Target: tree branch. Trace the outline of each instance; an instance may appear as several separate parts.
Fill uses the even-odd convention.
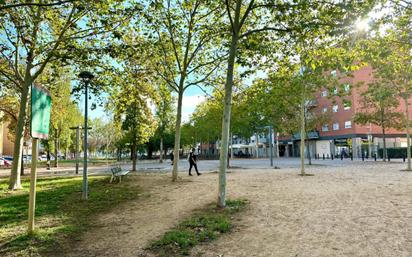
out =
[[[267,31],[287,32],[291,32],[293,30],[286,28],[284,29],[280,28],[268,27],[264,27],[259,29],[250,30],[239,36],[241,37],[238,38],[243,38],[255,33]]]
[[[12,4],[1,6],[0,7],[0,11],[3,10],[13,8],[23,7],[27,6],[31,6],[44,7],[60,5],[67,3],[75,2],[79,0],[66,0],[64,1],[59,1],[52,3],[28,3],[30,2],[22,3]]]
[[[202,63],[198,65],[193,68],[187,73],[188,75],[197,70],[200,68],[204,67],[211,64],[216,63],[217,60],[219,64],[220,64],[223,59],[224,58],[229,54],[225,54],[225,55],[217,57],[217,58],[211,60],[211,61],[204,63]]]
[[[63,37],[65,33],[68,29],[72,23],[71,18],[73,15],[76,9],[75,6],[73,6],[71,11],[67,18],[62,30],[56,42],[53,47],[49,52],[46,58],[43,63],[40,67],[38,71],[33,75],[33,80],[39,76],[43,71],[46,66],[52,57],[54,52],[59,46],[62,41],[63,41]]]
[[[201,79],[197,81],[189,83],[184,87],[184,91],[185,90],[189,87],[193,85],[197,85],[206,81],[210,76],[219,66],[220,65],[217,65],[209,72]]]
[[[239,24],[239,31],[240,31],[249,14],[252,9],[254,2],[254,0],[251,0],[247,8],[247,9],[244,14]]]
[[[227,11],[231,26],[232,31],[233,35],[235,33],[233,19],[231,15],[229,3],[229,0],[225,0],[225,4]]]
[[[14,121],[18,122],[16,121],[18,120],[17,117],[15,115],[15,114],[8,110],[2,107],[0,107],[0,110],[5,113],[12,117]]]
[[[180,73],[182,73],[182,68],[180,62],[179,56],[174,38],[173,29],[170,16],[170,1],[168,1],[167,14],[166,13],[167,24],[165,24],[168,32],[169,32],[170,37],[172,44],[173,50]]]

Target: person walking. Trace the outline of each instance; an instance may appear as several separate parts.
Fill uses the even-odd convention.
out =
[[[194,167],[198,176],[199,176],[202,174],[198,172],[197,163],[197,155],[195,154],[195,150],[196,149],[192,148],[189,154],[189,162],[190,166],[189,171],[189,176],[192,176],[191,172],[192,168],[193,167]]]
[[[173,150],[170,154],[171,164],[172,165],[173,165],[174,157]]]

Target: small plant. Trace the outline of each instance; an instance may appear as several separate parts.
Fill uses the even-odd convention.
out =
[[[229,232],[233,226],[231,222],[233,218],[232,215],[242,210],[246,206],[247,202],[246,200],[228,200],[226,209],[216,209],[212,205],[195,213],[194,216],[182,222],[175,228],[164,234],[162,238],[152,243],[149,249],[150,250],[160,256],[174,256],[189,255],[191,248],[200,243],[215,240],[220,234]]]

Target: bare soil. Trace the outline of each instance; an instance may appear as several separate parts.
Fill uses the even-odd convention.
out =
[[[319,166],[308,168],[307,172],[315,176],[304,177],[298,176],[299,169],[254,170],[234,169],[228,176],[228,198],[244,198],[250,200],[250,205],[237,222],[234,231],[221,237],[215,241],[197,246],[192,251],[192,256],[320,256],[412,256],[412,172],[401,172],[402,164],[361,164],[345,167],[325,167]],[[62,249],[58,256],[146,256],[144,250],[153,240],[158,238],[197,209],[216,200],[218,174],[211,173],[190,177],[185,174],[179,174],[182,179],[178,182],[172,183],[169,174],[152,174],[129,177],[145,190],[147,197],[138,197],[135,201],[120,206],[113,212],[101,215],[96,214],[96,220],[91,229],[74,244]]]

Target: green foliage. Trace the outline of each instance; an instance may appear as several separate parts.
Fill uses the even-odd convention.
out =
[[[398,98],[395,91],[392,86],[378,80],[373,83],[369,84],[367,90],[362,93],[362,107],[361,111],[356,114],[354,118],[354,122],[364,125],[370,123],[380,126],[384,130],[388,128],[402,128],[402,123],[403,115],[396,110],[399,105]]]
[[[407,156],[407,148],[390,148],[386,149],[387,153],[387,157],[390,158],[406,158]],[[383,158],[383,153],[384,149],[380,148],[382,149],[378,149],[378,154],[379,158]]]
[[[191,248],[200,243],[210,241],[216,239],[221,234],[230,232],[232,226],[233,215],[243,210],[246,206],[248,202],[245,200],[228,200],[226,208],[222,210],[213,208],[210,205],[207,209],[200,210],[191,217],[183,221],[175,228],[165,233],[161,239],[154,241],[151,245],[150,250],[160,256],[174,256],[189,255]]]

